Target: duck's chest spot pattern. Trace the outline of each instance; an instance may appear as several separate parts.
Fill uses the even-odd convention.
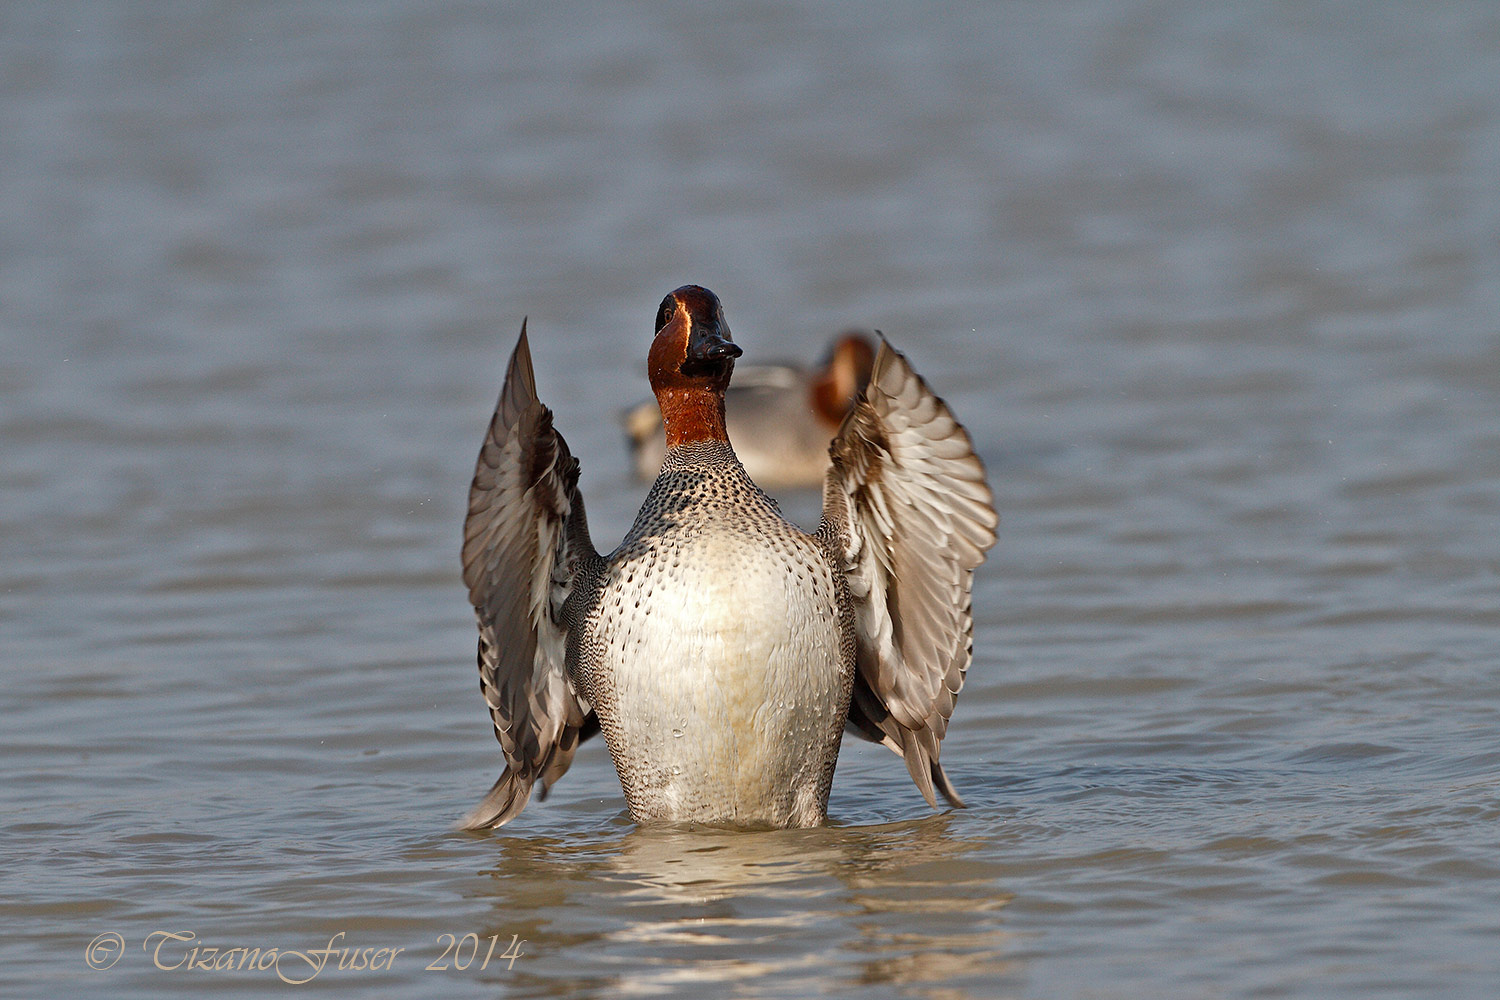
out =
[[[774,507],[745,478],[688,472],[659,480],[631,533],[606,566],[589,632],[592,665],[584,678],[636,818],[786,825],[821,821],[852,683],[852,659],[841,622],[840,594],[827,561],[814,539],[782,520]]]

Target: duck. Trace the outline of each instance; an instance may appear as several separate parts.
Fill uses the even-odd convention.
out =
[[[725,393],[727,434],[748,474],[761,487],[802,489],[820,486],[829,463],[828,444],[869,379],[875,356],[875,346],[869,333],[849,329],[834,340],[816,369],[790,363],[743,366]],[[630,452],[635,478],[651,483],[659,472],[667,448],[660,410],[653,398],[623,412],[620,419]]]
[[[746,829],[801,828],[823,824],[842,738],[846,731],[895,751],[929,807],[964,805],[940,763],[941,744],[972,657],[973,575],[997,537],[993,496],[968,433],[903,356],[881,337],[868,383],[831,441],[819,528],[808,533],[782,517],[778,505],[754,482],[728,439],[724,399],[742,348],[734,342],[719,298],[701,285],[683,285],[661,300],[647,357],[648,375],[662,414],[666,447],[661,468],[632,526],[616,550],[601,556],[590,537],[576,459],[539,398],[524,320],[476,463],[464,526],[463,577],[477,617],[480,688],[506,765],[489,791],[458,825],[471,831],[501,827],[566,774],[581,743],[602,733],[634,823]]]

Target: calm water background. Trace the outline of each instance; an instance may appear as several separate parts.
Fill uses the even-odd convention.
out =
[[[5,996],[261,996],[280,986],[273,972],[160,971],[141,945],[154,930],[193,934],[207,947],[404,947],[386,971],[325,969],[316,984],[369,996],[1376,997],[1495,997],[1500,983],[1500,14],[1490,3],[847,5],[748,1],[734,4],[16,3],[0,7],[0,737],[1,975]],[[951,402],[985,455],[1003,518],[999,545],[976,583],[976,657],[943,757],[972,808],[933,815],[885,750],[847,748],[824,830],[742,835],[634,830],[602,746],[591,745],[551,798],[493,837],[449,832],[501,765],[475,683],[472,619],[457,576],[460,524],[471,465],[522,316],[529,313],[542,393],[582,463],[595,539],[612,546],[639,505],[614,416],[646,392],[642,360],[660,295],[689,280],[719,291],[747,361],[812,356],[844,325],[880,326]],[[431,972],[447,936],[525,940],[520,959]],[[126,943],[111,969],[88,969],[85,948],[108,931]]]

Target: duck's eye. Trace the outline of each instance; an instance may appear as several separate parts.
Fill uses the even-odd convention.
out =
[[[660,333],[676,313],[676,303],[673,297],[669,295],[661,303],[655,322],[655,332]]]

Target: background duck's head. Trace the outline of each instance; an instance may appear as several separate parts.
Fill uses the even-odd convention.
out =
[[[862,331],[848,331],[835,342],[825,359],[822,371],[811,387],[810,406],[814,413],[830,427],[836,429],[852,406],[864,391],[872,373],[875,357],[875,346],[870,337]]]

